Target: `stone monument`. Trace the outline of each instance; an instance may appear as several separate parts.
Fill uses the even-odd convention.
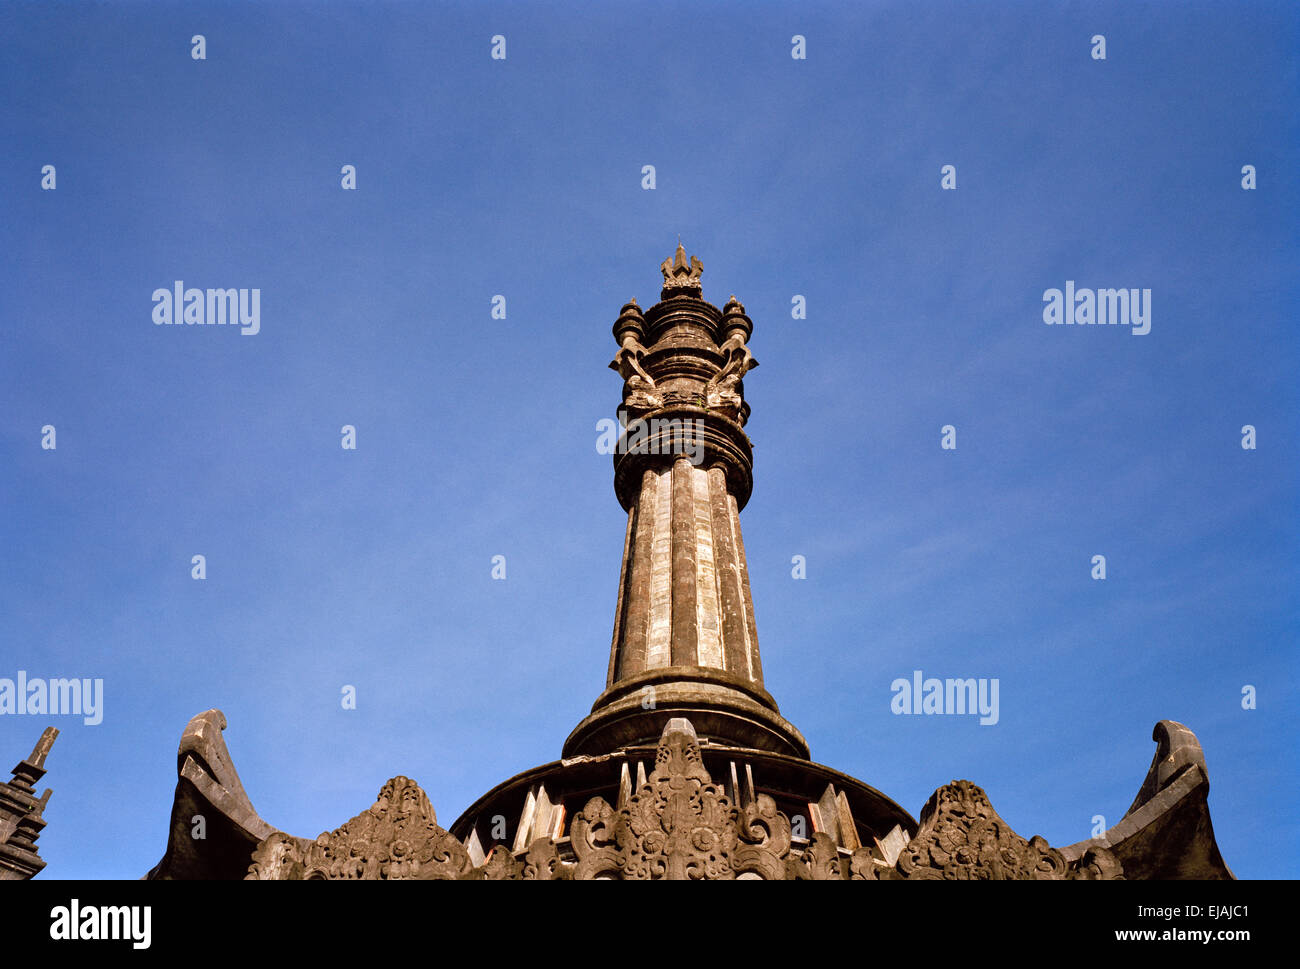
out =
[[[1128,814],[1102,837],[1060,848],[1017,834],[972,782],[960,779],[935,791],[916,820],[891,799],[862,781],[811,760],[808,744],[765,688],[740,519],[754,484],[744,377],[758,365],[747,345],[754,325],[734,295],[720,309],[703,299],[700,260],[679,245],[665,262],[660,300],[643,312],[634,299],[623,306],[612,329],[619,348],[610,366],[622,376],[621,434],[613,461],[615,494],[628,516],[605,690],[563,743],[559,759],[513,776],[483,795],[444,830],[425,792],[408,777],[392,777],[369,809],[313,840],[281,832],[257,815],[221,740],[226,718],[216,709],[196,715],[182,733],[168,847],[149,879],[417,879],[588,880],[727,879],[786,880],[1232,878],[1216,846],[1207,805],[1208,779],[1199,743],[1189,729],[1168,719],[1155,725],[1156,755]],[[35,874],[33,842],[41,823],[30,792],[48,746],[44,739],[0,802],[19,827],[5,830],[6,871]],[[190,838],[190,817],[207,818],[206,839]]]

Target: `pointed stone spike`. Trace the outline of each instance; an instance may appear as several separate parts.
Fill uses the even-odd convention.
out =
[[[729,789],[728,793],[731,800],[734,805],[744,807],[741,797],[736,761],[730,761],[729,778]]]
[[[517,853],[526,849],[530,843],[529,837],[531,831],[536,810],[537,797],[535,788],[530,788],[523,807],[512,848],[512,853]]]
[[[845,791],[839,791],[836,797],[837,819],[840,837],[840,845],[850,851],[855,851],[862,846]]]
[[[466,843],[466,849],[474,867],[479,867],[485,862],[486,858],[481,842],[478,836],[477,826],[471,830],[470,835]]]
[[[752,766],[746,762],[745,769],[744,785],[742,789],[742,797],[744,805],[749,805],[755,803],[757,799],[753,779]]]
[[[892,868],[896,863],[901,852],[910,840],[909,836],[898,824],[882,839],[873,839],[877,850],[885,866]]]
[[[632,793],[632,786],[630,773],[628,764],[625,760],[621,765],[620,771],[619,790],[617,802],[615,810],[620,812],[626,808]]]
[[[36,767],[43,768],[46,757],[59,733],[58,729],[51,727],[46,727],[27,761]]]
[[[637,768],[636,785],[638,792],[647,784],[647,777],[643,761],[637,761]]]
[[[842,845],[838,822],[838,806],[836,802],[836,793],[833,785],[828,783],[821,797],[817,803],[817,815],[820,821],[816,829],[825,833],[835,842],[837,846]]]
[[[549,831],[552,820],[551,816],[554,810],[554,805],[547,792],[544,784],[540,784],[537,790],[536,806],[533,825],[529,840],[530,844],[535,841],[545,837]]]

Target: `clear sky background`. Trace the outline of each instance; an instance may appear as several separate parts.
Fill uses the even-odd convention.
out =
[[[1120,820],[1146,775],[1158,719],[1184,722],[1204,745],[1217,842],[1239,877],[1300,875],[1297,797],[1298,470],[1297,85],[1300,15],[1293,3],[698,4],[6,4],[0,7],[0,676],[102,677],[105,718],[0,716],[0,756],[15,764],[52,723],[44,878],[139,878],[164,854],[181,731],[196,712],[223,709],[228,747],[256,809],[271,825],[311,838],[365,810],[390,775],[417,778],[446,824],[500,780],[552,759],[604,686],[625,522],[595,428],[620,400],[610,325],[630,296],[649,307],[677,237],[704,262],[704,296],[719,306],[734,292],[756,322],[751,348],[763,366],[746,380],[757,482],[743,524],[767,686],[822,762],[867,781],[917,816],[931,791],[957,777],[975,780],[1017,832],[1066,846]],[[151,293],[180,279],[188,286],[261,288],[261,331],[153,325]],[[1152,290],[1152,330],[1043,325],[1043,291],[1066,284]],[[1000,679],[1000,720],[891,714],[891,681],[925,675]],[[942,425],[957,427],[957,450],[940,449]],[[957,191],[939,188],[945,164],[957,166]],[[357,427],[357,450],[340,448],[342,425]],[[191,35],[206,36],[206,61],[191,59]],[[207,580],[191,579],[192,555],[206,555]],[[44,424],[57,427],[57,451],[40,448]],[[345,164],[356,165],[357,191],[339,187]],[[490,318],[492,295],[507,297],[507,319]],[[492,556],[506,555],[507,580],[491,579]],[[490,58],[492,35],[507,37],[506,60]],[[40,190],[45,164],[57,166],[57,189]],[[1090,57],[1092,35],[1106,35],[1106,60]],[[1242,425],[1257,427],[1257,450],[1242,449]],[[342,686],[356,686],[357,710],[341,709]],[[1258,189],[1240,187],[1245,164],[1257,166]],[[1106,555],[1106,580],[1090,578],[1094,554]]]

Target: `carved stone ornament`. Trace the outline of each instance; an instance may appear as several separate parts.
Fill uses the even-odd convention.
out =
[[[647,351],[631,332],[623,334],[621,348],[608,366],[617,371],[624,379],[624,405],[627,409],[637,411],[646,411],[663,406],[663,398],[652,392],[657,388],[654,379],[644,368],[643,361]]]
[[[481,868],[475,870],[469,877],[474,879],[489,880],[523,880],[523,865],[515,859],[504,845],[496,845]]]
[[[711,410],[718,410],[732,419],[737,419],[744,401],[740,389],[741,381],[745,374],[758,366],[742,335],[736,334],[726,339],[721,348],[724,358],[724,364],[717,374],[707,382],[705,390],[706,406]]]
[[[994,811],[982,789],[963,779],[939,789],[926,804],[917,836],[905,845],[892,868],[872,848],[842,849],[829,834],[817,830],[802,851],[792,847],[791,824],[769,795],[753,793],[752,784],[736,792],[745,803],[738,807],[706,770],[693,726],[688,719],[674,718],[664,727],[652,773],[634,792],[625,787],[618,809],[596,796],[571,820],[568,853],[548,836],[533,841],[526,850],[512,854],[504,844],[495,845],[481,866],[473,869],[468,851],[438,823],[424,790],[404,776],[390,779],[370,810],[312,842],[277,831],[258,844],[246,877],[251,880],[349,880],[448,879],[497,880],[889,880],[912,879],[983,880],[1007,879],[1086,880],[1123,879],[1122,866],[1110,849],[1096,845],[1072,863],[1040,837],[1023,840]]]
[[[736,811],[725,794],[711,779],[704,767],[695,733],[688,720],[671,721],[658,747],[654,769],[646,785],[630,798],[624,817],[620,819],[619,830],[624,878],[631,880],[672,879],[714,879],[734,877],[732,863],[737,840]]]
[[[413,781],[400,775],[386,782],[374,805],[333,832],[323,833],[312,843],[278,832],[263,840],[254,851],[247,880],[354,880],[455,879],[467,875],[471,869],[469,854],[461,843],[437,824],[435,813],[424,791]]]
[[[738,820],[738,843],[733,856],[733,867],[737,876],[767,880],[779,880],[785,878],[785,862],[790,852],[792,837],[790,822],[787,817],[776,809],[775,803],[769,795],[759,794],[756,800],[740,810]]]
[[[662,288],[662,295],[665,299],[675,295],[700,294],[702,290],[701,284],[702,264],[698,257],[691,256],[688,265],[684,249],[679,241],[674,256],[661,263],[661,272],[664,278],[664,284]]]
[[[667,724],[659,745],[652,774],[617,812],[603,798],[592,798],[572,822],[571,844],[578,859],[572,876],[577,879],[666,880],[722,880],[743,877],[782,880],[791,843],[791,825],[769,796],[761,795],[743,808],[737,808],[719,786],[714,784],[703,764],[695,731],[688,720],[678,717]]]
[[[1027,841],[1015,833],[994,810],[983,790],[967,780],[958,780],[935,791],[923,810],[918,834],[904,848],[894,869],[881,874],[881,879],[968,880],[1030,880],[1123,879],[1122,867],[1112,853],[1103,848],[1096,849],[1073,865],[1038,835]]]

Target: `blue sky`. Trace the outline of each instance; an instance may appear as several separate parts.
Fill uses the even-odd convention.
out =
[[[392,774],[418,779],[445,825],[499,780],[552,759],[603,688],[625,522],[595,430],[620,399],[609,327],[628,298],[650,305],[677,237],[704,262],[704,296],[719,306],[734,292],[756,322],[751,348],[763,366],[746,380],[757,485],[742,518],[767,686],[823,763],[866,780],[917,816],[931,790],[958,777],[976,781],[1018,833],[1065,846],[1119,820],[1146,774],[1157,719],[1185,722],[1204,744],[1218,844],[1239,877],[1297,876],[1297,848],[1297,319],[1297,9],[1289,3],[655,4],[7,4],[0,8],[0,314],[0,676],[102,677],[105,718],[0,716],[0,755],[18,761],[50,722],[63,731],[50,757],[44,877],[138,878],[165,850],[179,736],[191,715],[216,706],[228,716],[227,743],[256,809],[273,825],[309,838],[363,811]],[[151,293],[180,279],[188,286],[260,288],[261,331],[153,325]],[[890,683],[919,669],[932,676],[999,678],[1001,719],[892,715]],[[1152,328],[1044,326],[1042,294],[1066,284],[1151,289]],[[491,580],[491,556],[506,555],[507,580]],[[341,425],[357,427],[356,451],[340,448]],[[206,555],[207,579],[190,579],[192,555]],[[952,164],[958,189],[940,190],[940,167]],[[507,296],[507,319],[490,318],[493,295]],[[944,424],[957,428],[957,450],[940,449]],[[205,35],[206,60],[191,59],[191,35]],[[1092,35],[1106,35],[1106,60],[1090,57]],[[345,164],[357,166],[357,190],[339,186]],[[343,685],[357,687],[357,710],[341,709]],[[1090,578],[1093,555],[1106,555],[1106,580]],[[791,578],[791,556],[806,556],[807,579]],[[489,57],[494,34],[506,37],[506,60]],[[57,450],[40,448],[45,424],[56,426]],[[1241,448],[1243,424],[1257,428],[1257,449]]]

